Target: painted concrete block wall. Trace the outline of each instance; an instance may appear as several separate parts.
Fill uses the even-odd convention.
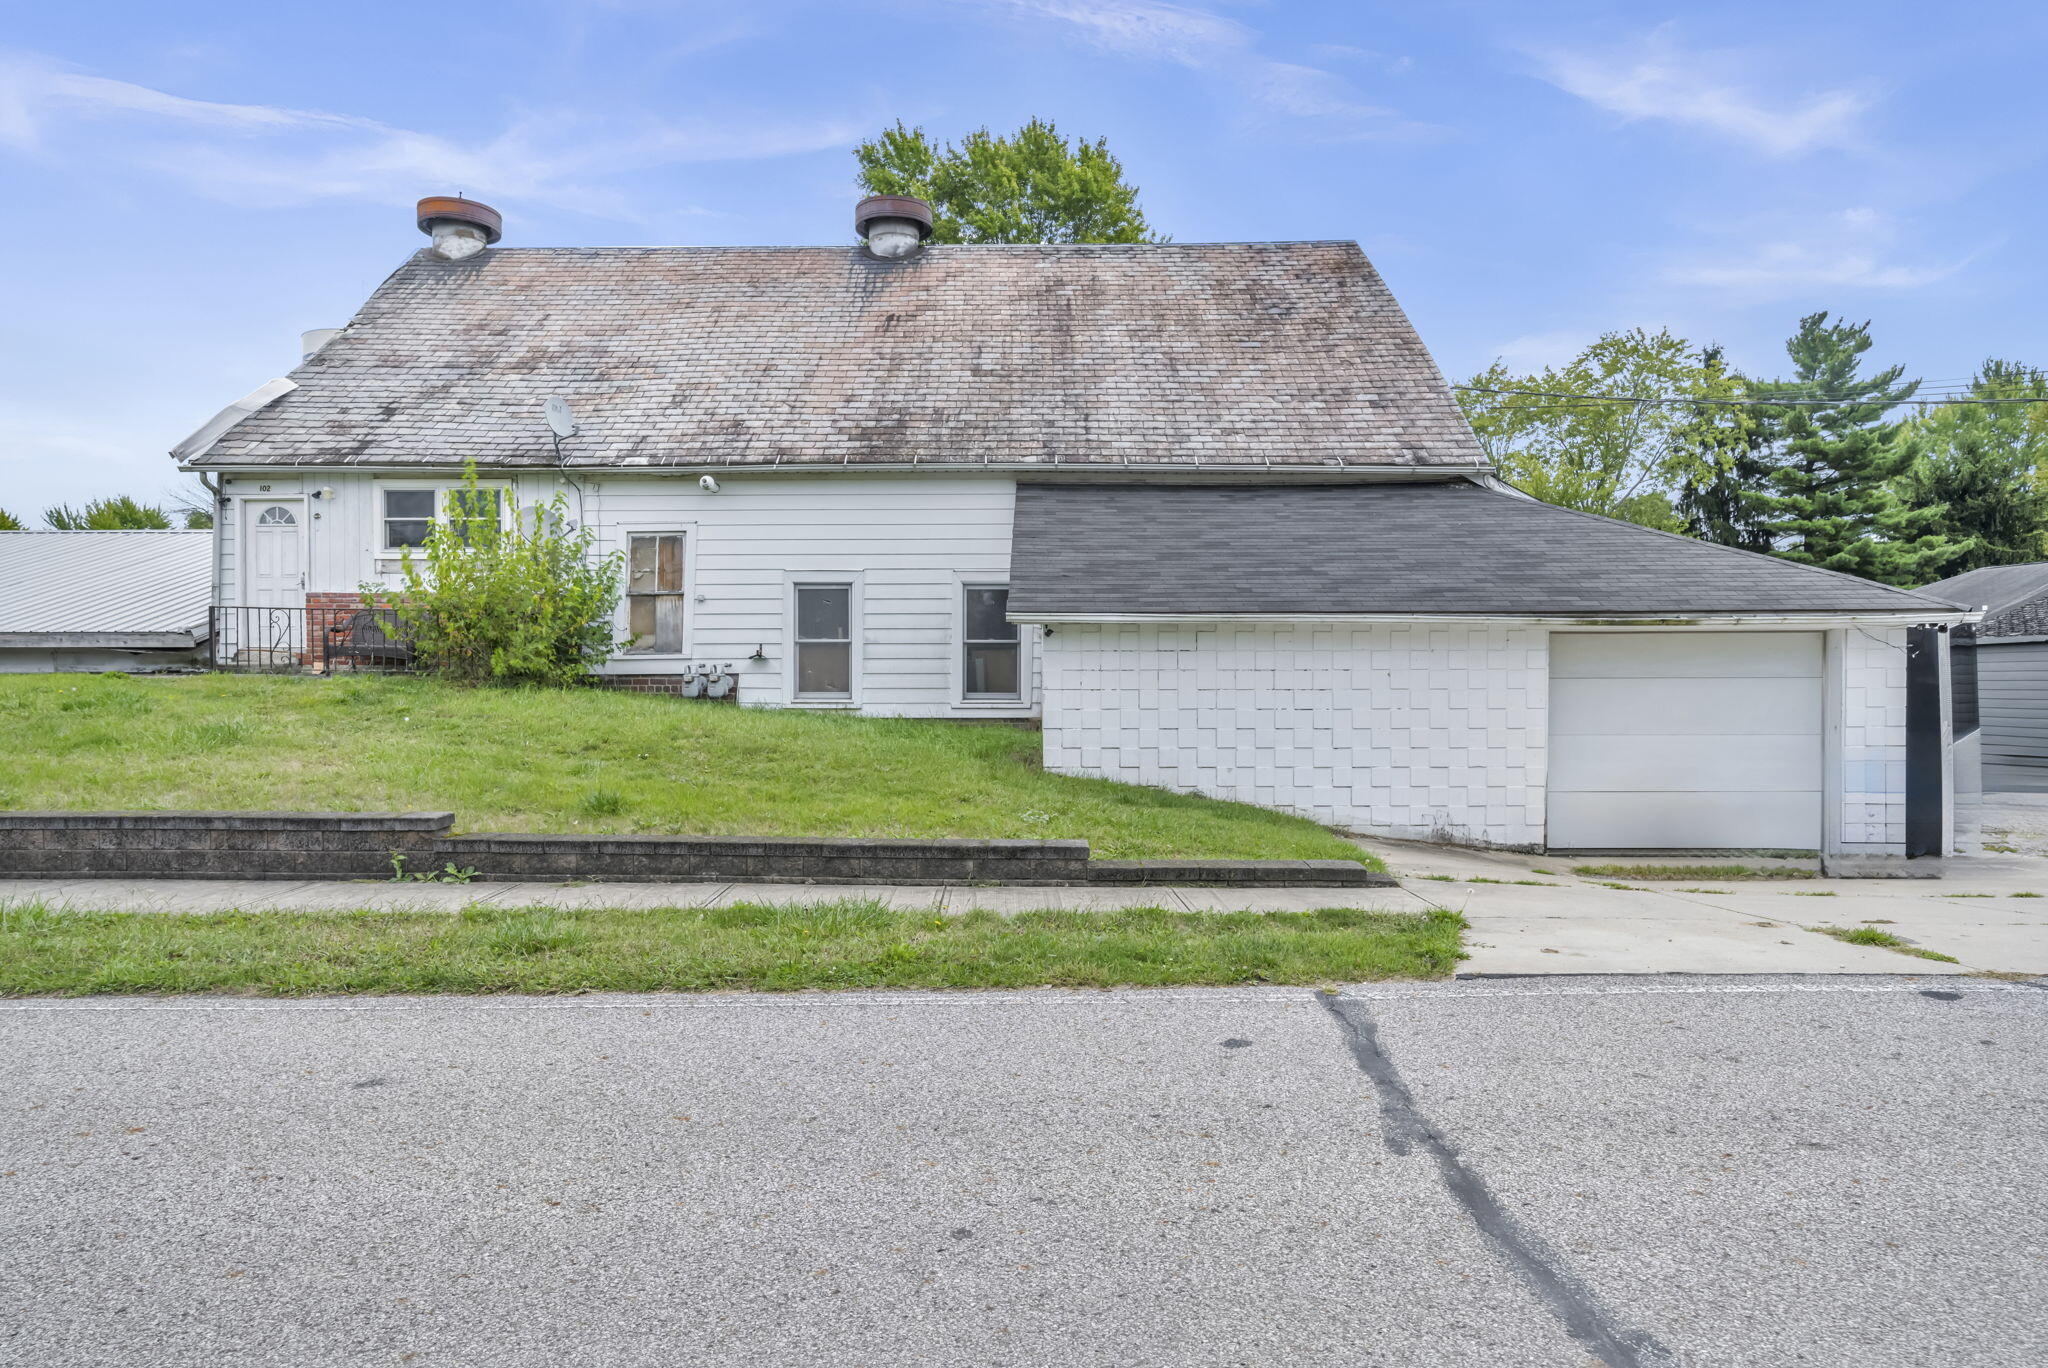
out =
[[[1849,628],[1838,635],[1841,653],[1841,802],[1839,848],[1843,854],[1898,855],[1905,854],[1906,686],[1906,628]]]
[[[1043,647],[1046,767],[1059,772],[1116,779],[1278,808],[1361,833],[1505,846],[1542,844],[1548,663],[1545,631],[1501,626],[1284,624],[1058,625]]]

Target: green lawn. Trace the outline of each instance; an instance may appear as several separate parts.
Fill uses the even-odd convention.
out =
[[[562,911],[480,908],[460,913],[232,913],[205,915],[52,912],[40,904],[0,905],[0,996],[228,992],[286,995],[381,993],[526,993],[889,988],[1002,988],[1344,983],[1387,978],[1442,978],[1456,967],[1463,920],[1449,911],[1412,914],[1336,908],[1300,913],[1189,913],[1151,909],[944,917],[862,901],[786,906],[741,905],[712,909]]]
[[[1042,772],[1037,733],[1003,726],[758,710],[594,690],[551,692],[461,689],[417,678],[0,676],[0,809],[452,810],[464,831],[931,837],[1083,838],[1103,857],[1346,858],[1377,867],[1374,859],[1310,821],[1242,805]]]

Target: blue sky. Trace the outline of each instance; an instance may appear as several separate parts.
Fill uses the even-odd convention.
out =
[[[1338,3],[1333,0],[757,0],[741,5],[683,0],[116,4],[12,6],[0,56],[0,238],[8,265],[0,322],[0,504],[32,518],[48,503],[119,491],[157,495],[177,482],[165,451],[222,405],[294,364],[299,330],[339,323],[422,240],[407,212],[418,195],[462,190],[504,211],[508,245],[849,242],[853,143],[899,117],[943,137],[1046,115],[1068,132],[1111,139],[1157,228],[1185,241],[1351,237],[1362,243],[1454,379],[1500,356],[1519,366],[1559,360],[1603,330],[1641,325],[1723,343],[1743,368],[1769,374],[1796,317],[1820,308],[1874,320],[1878,356],[1938,382],[1966,376],[1988,354],[2045,364],[2043,236],[2048,6],[2017,4]]]

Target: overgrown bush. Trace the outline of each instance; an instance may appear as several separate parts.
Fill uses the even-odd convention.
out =
[[[623,557],[618,553],[594,559],[592,532],[571,525],[564,496],[531,508],[508,507],[499,518],[501,490],[480,488],[473,463],[466,469],[462,487],[451,492],[447,515],[430,532],[419,561],[408,550],[403,561],[403,587],[390,603],[419,667],[470,684],[565,686],[581,682],[619,646],[611,624],[619,597]],[[375,602],[388,597],[382,585],[364,585],[365,597]]]

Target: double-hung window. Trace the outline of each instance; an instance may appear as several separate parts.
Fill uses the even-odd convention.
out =
[[[1022,697],[1022,676],[1019,628],[1006,620],[1008,588],[970,586],[964,589],[963,620],[963,699],[970,701],[1016,700]]]
[[[383,546],[391,550],[424,547],[436,518],[437,491],[431,489],[410,489],[389,488],[382,490],[383,506]]]
[[[796,627],[795,642],[796,696],[809,699],[851,699],[852,691],[853,658],[851,629],[852,585],[845,583],[826,584],[799,584],[795,586]]]
[[[674,655],[683,652],[685,533],[652,533],[631,535],[627,594],[629,634],[632,640],[628,653]]]

